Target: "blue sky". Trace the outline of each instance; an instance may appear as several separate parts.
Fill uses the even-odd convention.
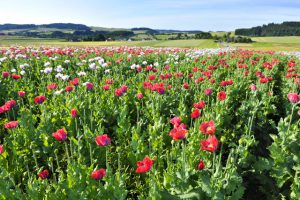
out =
[[[43,0],[0,0],[0,24],[7,23],[31,23],[38,24],[60,22],[80,23],[92,26],[125,28],[140,27],[145,27],[166,29],[170,29],[214,31],[221,30],[229,31],[236,28],[256,26],[272,22],[279,23],[283,21],[300,21],[300,0],[118,0],[53,0],[49,1]]]

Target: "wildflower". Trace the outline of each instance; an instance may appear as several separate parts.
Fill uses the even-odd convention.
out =
[[[78,115],[78,113],[76,109],[71,109],[71,116],[72,118],[76,118]]]
[[[222,101],[226,99],[226,92],[224,91],[222,91],[218,93],[218,98],[221,102]]]
[[[71,85],[76,86],[79,84],[79,78],[75,78],[69,82]]]
[[[205,150],[210,152],[214,152],[217,149],[218,145],[218,141],[215,135],[211,135],[207,138],[209,139],[203,140],[200,142],[201,148],[201,150]]]
[[[4,148],[2,144],[0,144],[0,155],[4,152]]]
[[[199,109],[195,109],[191,114],[191,117],[195,119],[200,117],[200,114]]]
[[[214,134],[215,132],[215,125],[213,120],[212,120],[208,122],[202,122],[200,125],[200,131],[205,134]]]
[[[209,89],[205,89],[205,94],[206,96],[210,96],[212,93],[212,89],[208,88]]]
[[[21,78],[21,76],[16,74],[12,74],[12,78],[15,80],[17,80]]]
[[[34,102],[37,104],[42,104],[46,99],[46,97],[44,96],[37,96],[36,98],[35,96]]]
[[[53,90],[57,88],[59,86],[55,83],[52,83],[48,85],[47,88],[49,90]]]
[[[24,92],[26,91],[19,91],[18,94],[19,97],[24,97],[26,93]]]
[[[105,85],[101,87],[103,88],[102,89],[106,91],[109,90],[110,86],[109,85]]]
[[[9,72],[5,71],[6,72],[2,72],[2,77],[4,78],[8,78],[10,74]]]
[[[100,170],[96,170],[91,173],[91,178],[95,180],[99,180],[104,179],[102,178],[106,176],[106,170],[102,168],[98,169]]]
[[[104,135],[99,136],[98,135],[95,139],[97,145],[100,146],[107,146],[111,144],[111,140],[108,136],[107,134],[102,134]]]
[[[186,130],[186,128],[185,124],[180,124],[180,125],[176,127],[176,126],[171,130],[169,134],[173,139],[174,140],[176,141],[179,140],[186,138],[186,133],[187,135],[188,130]]]
[[[183,87],[186,89],[189,89],[189,87],[188,83],[184,83]]]
[[[201,160],[200,160],[198,165],[198,169],[199,171],[204,169],[205,167],[204,162]]]
[[[55,138],[55,139],[59,141],[63,141],[67,139],[67,133],[64,129],[60,129],[58,130],[51,135]]]
[[[142,93],[138,93],[137,96],[138,99],[142,99],[143,98],[143,94]]]
[[[151,160],[147,155],[142,161],[138,161],[137,164],[138,167],[135,172],[138,173],[145,173],[149,171],[150,171],[151,167],[152,169],[153,164],[153,160]]]
[[[17,127],[18,125],[18,121],[11,121],[7,123],[3,126],[7,129],[12,129]]]
[[[74,88],[72,87],[74,86],[66,86],[65,90],[68,92],[72,92]]]
[[[178,117],[176,116],[170,120],[170,123],[174,125],[176,127],[180,125],[181,121],[182,120]]]
[[[49,171],[46,169],[44,170],[39,173],[38,174],[38,175],[42,180],[47,179],[49,175]]]
[[[200,102],[196,103],[193,104],[194,108],[198,109],[202,109],[205,105],[205,101],[201,100]]]
[[[289,93],[287,96],[289,100],[291,103],[295,103],[299,102],[300,99],[298,94],[296,93]]]
[[[257,89],[257,88],[255,84],[251,84],[250,87],[250,88],[252,91],[256,91]]]
[[[91,91],[92,90],[94,86],[93,83],[88,82],[86,83],[85,84],[85,85],[88,91]]]

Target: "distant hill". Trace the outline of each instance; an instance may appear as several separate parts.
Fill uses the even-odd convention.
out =
[[[158,31],[160,33],[185,33],[194,34],[203,32],[204,31],[196,30],[180,30],[164,29],[156,29],[156,31]]]
[[[280,24],[270,23],[266,25],[258,26],[250,28],[246,28],[236,29],[235,31],[235,35],[252,36],[300,36],[300,22],[284,22]]]
[[[91,30],[91,28],[87,26],[82,24],[64,23],[54,23],[50,24],[44,24],[40,25],[30,24],[4,24],[0,25],[0,30],[5,31],[3,30],[8,30],[25,29],[31,29],[46,28],[63,29],[80,30],[84,31],[89,30]]]

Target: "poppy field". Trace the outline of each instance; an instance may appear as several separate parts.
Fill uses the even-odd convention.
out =
[[[257,51],[226,49],[208,49],[204,50],[169,48],[114,47],[68,48],[33,48],[15,47],[0,50],[0,199],[199,199],[300,199],[300,96],[299,58],[294,55],[289,55],[268,51]]]

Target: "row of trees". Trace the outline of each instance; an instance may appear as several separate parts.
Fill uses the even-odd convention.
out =
[[[68,33],[60,31],[54,31],[49,34],[49,33],[34,32],[28,31],[17,32],[12,35],[29,37],[50,38],[67,39],[65,40],[72,41],[100,41],[111,40],[122,39],[126,39],[134,35],[134,32],[130,31],[126,31],[124,30],[108,32],[109,31],[93,31],[89,30],[79,31],[77,30],[72,33]]]
[[[246,29],[247,28],[241,29],[236,29],[235,32],[236,35],[251,36],[300,36],[300,22],[284,22],[280,24],[271,23],[267,25],[259,26]]]
[[[229,32],[220,36],[210,34],[212,33],[206,32],[201,32],[203,33],[199,33],[195,34],[195,38],[198,39],[213,39],[217,42],[221,42],[236,43],[251,43],[254,42],[250,39],[252,38],[237,36],[231,36],[231,33]]]
[[[51,24],[44,24],[40,25],[32,24],[0,24],[0,30],[8,30],[25,29],[30,29],[47,28],[63,29],[78,30],[91,30],[91,28],[87,26],[82,24],[64,23],[53,23]]]

